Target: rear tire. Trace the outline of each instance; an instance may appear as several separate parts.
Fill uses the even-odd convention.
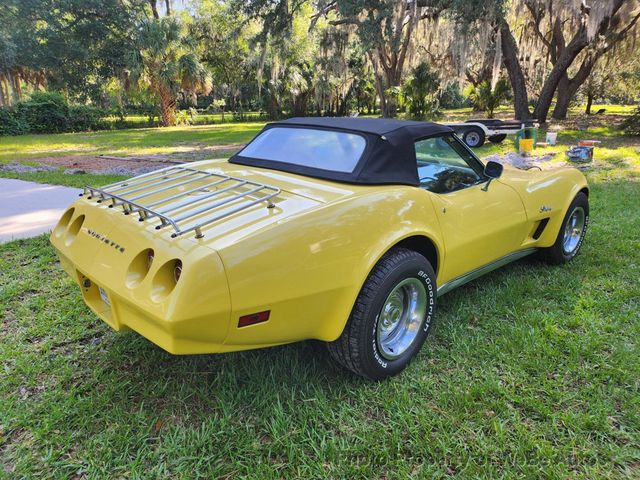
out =
[[[463,136],[463,140],[468,147],[472,148],[476,148],[480,147],[485,144],[486,137],[484,132],[481,128],[473,127],[465,130]]]
[[[539,253],[539,257],[548,263],[557,265],[569,262],[579,253],[587,230],[589,219],[589,208],[588,197],[582,191],[575,196],[565,215],[555,242],[551,247],[541,249]]]
[[[488,138],[490,142],[494,144],[498,144],[505,140],[507,136],[506,134],[501,134],[497,135],[493,135],[489,137]]]
[[[397,248],[385,254],[372,271],[362,287],[346,325],[340,337],[336,340],[327,344],[330,355],[340,364],[359,376],[374,380],[380,380],[400,373],[419,351],[430,330],[436,307],[436,289],[435,274],[432,267],[426,258],[416,252],[402,248]]]

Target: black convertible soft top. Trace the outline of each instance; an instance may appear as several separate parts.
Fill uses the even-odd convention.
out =
[[[242,150],[228,160],[232,163],[284,171],[324,179],[355,184],[402,184],[418,186],[419,182],[414,144],[417,140],[454,132],[450,127],[428,122],[385,119],[340,117],[311,117],[309,118],[293,118],[268,124],[261,132],[276,127],[306,128],[344,131],[358,133],[366,139],[366,146],[356,167],[352,172],[340,172],[288,163],[242,156]]]

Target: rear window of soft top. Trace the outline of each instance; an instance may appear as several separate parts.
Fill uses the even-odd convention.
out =
[[[361,157],[366,146],[366,139],[361,135],[349,132],[304,128],[271,127],[262,132],[238,154],[239,156],[337,172],[348,173],[353,172]]]

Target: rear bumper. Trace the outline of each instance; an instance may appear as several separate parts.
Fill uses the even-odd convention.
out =
[[[175,320],[157,315],[144,309],[97,282],[89,275],[77,270],[71,262],[63,255],[59,253],[60,262],[62,267],[78,284],[85,303],[96,315],[114,330],[119,332],[134,331],[171,354],[181,355],[189,354],[217,353],[229,350],[222,344],[227,332],[227,315],[215,321],[214,315],[201,317],[186,318]]]
[[[120,222],[116,227],[115,211],[86,204],[82,199],[67,211],[49,239],[57,252],[62,268],[78,283],[85,302],[95,314],[116,331],[133,330],[172,354],[218,353],[225,350],[224,341],[228,333],[231,307],[226,275],[223,264],[216,251],[187,239],[167,240],[157,234],[155,230],[139,222]],[[154,251],[154,258],[150,267],[141,268],[140,260],[150,248]],[[174,280],[174,264],[179,260],[183,266],[178,282]]]

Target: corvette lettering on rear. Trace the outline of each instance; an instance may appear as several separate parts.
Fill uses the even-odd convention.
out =
[[[108,238],[104,235],[91,229],[87,229],[87,233],[91,236],[117,250],[124,254],[125,248],[113,241]]]

